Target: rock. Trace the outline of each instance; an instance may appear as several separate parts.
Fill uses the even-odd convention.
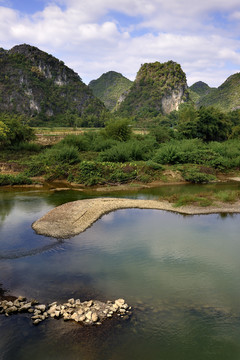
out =
[[[120,307],[116,304],[113,304],[110,309],[111,311],[116,312],[119,308]]]
[[[12,301],[8,301],[6,304],[6,306],[11,307],[13,306],[13,302]]]
[[[77,313],[73,313],[71,316],[71,319],[77,321],[78,321],[78,314]]]
[[[87,316],[83,315],[79,317],[79,321],[81,321],[81,322],[85,321],[86,317]]]
[[[57,305],[57,304],[56,300],[55,302],[53,302],[47,306],[50,308]]]
[[[31,303],[27,303],[23,305],[19,308],[19,310],[17,311],[22,312],[27,312],[31,307]]]
[[[87,302],[87,307],[91,307],[93,305],[93,301],[91,300]]]
[[[98,317],[97,313],[93,312],[91,318],[93,322],[97,322],[99,317]]]
[[[26,297],[20,296],[16,299],[21,302],[26,301]]]
[[[46,309],[46,305],[42,304],[40,305],[35,305],[35,309],[40,310],[42,312],[44,312]]]
[[[60,317],[60,311],[55,311],[55,317],[58,318]]]
[[[92,313],[90,310],[87,314],[86,312],[86,317],[88,320],[92,320]]]
[[[74,303],[74,298],[70,298],[72,299],[68,299],[68,303],[71,305],[75,304]]]
[[[34,326],[35,325],[39,324],[42,320],[41,319],[37,319],[33,321]]]
[[[80,305],[81,304],[80,299],[76,299],[75,303],[76,305]]]
[[[12,306],[10,307],[9,307],[5,310],[5,314],[11,314],[17,312],[18,310],[16,306]]]
[[[115,302],[116,305],[121,308],[123,306],[125,302],[125,300],[123,299],[117,299]]]
[[[17,299],[13,302],[14,306],[19,307],[20,307],[20,301],[19,303],[18,299]]]

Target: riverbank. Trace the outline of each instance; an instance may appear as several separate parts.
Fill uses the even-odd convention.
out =
[[[33,229],[39,234],[59,238],[68,238],[76,235],[84,231],[102,216],[107,213],[120,209],[132,208],[147,209],[156,209],[176,212],[188,215],[202,214],[219,213],[236,213],[240,212],[240,201],[238,201],[233,204],[218,202],[211,206],[205,208],[198,206],[181,206],[177,208],[167,201],[149,200],[121,199],[123,198],[98,198],[94,199],[86,199],[67,203],[57,207],[32,224]]]

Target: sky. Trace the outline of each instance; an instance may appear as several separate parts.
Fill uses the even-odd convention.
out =
[[[92,80],[111,70],[119,72],[133,81],[142,63],[157,61],[162,62],[170,60],[178,62],[187,76],[188,86],[199,80],[206,82],[210,86],[218,87],[231,75],[240,71],[240,0],[234,0],[91,0],[0,0],[0,47],[7,50],[16,45],[26,43],[34,46],[55,56],[79,74],[83,81],[87,84]]]

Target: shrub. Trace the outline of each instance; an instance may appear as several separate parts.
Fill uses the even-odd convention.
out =
[[[41,151],[43,147],[40,145],[36,143],[21,142],[16,144],[15,144],[11,146],[11,150],[17,151],[21,151],[36,152],[36,153]]]
[[[142,142],[134,141],[129,141],[131,142],[124,143],[120,143],[114,146],[113,147],[102,152],[99,156],[100,161],[117,162],[126,162],[134,160],[136,161],[140,160],[144,160],[148,155],[146,153],[146,148],[140,143]]]
[[[207,183],[216,179],[214,175],[208,174],[201,172],[196,168],[191,168],[193,169],[188,169],[183,171],[182,174],[183,178],[187,181],[194,183]]]
[[[15,175],[1,175],[0,173],[0,186],[9,185],[19,185],[28,184],[32,184],[32,180],[30,178],[23,174],[19,174],[14,176]]]
[[[86,151],[90,149],[90,139],[83,135],[74,135],[70,134],[72,135],[67,135],[61,142],[57,144],[60,147],[64,147],[68,146],[69,147],[73,147],[73,146],[79,150],[77,151]]]
[[[129,122],[127,119],[121,119],[119,120],[108,122],[105,128],[105,131],[104,131],[107,138],[111,138],[115,140],[122,141],[127,141],[131,138],[132,132]]]
[[[64,147],[57,146],[47,150],[43,153],[44,161],[47,165],[58,164],[59,162],[62,163],[74,164],[80,161],[79,154],[79,153],[76,147],[72,146],[65,145]]]

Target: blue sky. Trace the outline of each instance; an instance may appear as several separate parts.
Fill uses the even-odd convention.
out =
[[[79,74],[85,83],[97,78],[103,73],[112,70],[120,72],[127,77],[133,80],[142,63],[155,61],[164,62],[170,60],[180,63],[187,76],[189,86],[199,80],[204,81],[211,86],[218,86],[230,75],[240,71],[240,0],[177,0],[91,0],[29,0],[0,0],[0,47],[8,49],[17,44],[28,43],[48,52],[62,60]]]

